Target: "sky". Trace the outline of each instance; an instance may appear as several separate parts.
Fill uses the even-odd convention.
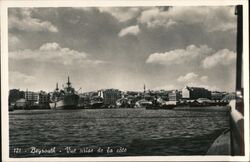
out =
[[[124,91],[131,90],[142,91],[144,83],[147,89],[155,90],[166,89],[164,90],[181,89],[186,85],[207,88],[211,90],[228,91],[235,91],[236,47],[236,32],[237,18],[234,13],[234,6],[205,7],[201,6],[192,7],[188,6],[184,7],[163,6],[157,7],[151,7],[111,7],[49,8],[8,8],[8,15],[9,74],[9,88],[27,89],[35,91],[44,90],[49,92],[54,90],[57,82],[61,86],[66,83],[69,75],[74,89],[84,92],[108,88],[116,88]]]

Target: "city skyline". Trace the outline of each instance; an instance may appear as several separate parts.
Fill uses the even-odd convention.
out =
[[[202,88],[206,89],[211,92],[218,92],[225,93],[223,92],[232,93],[237,93],[234,91],[223,91],[207,89],[206,87],[201,87],[187,86],[187,85],[179,89],[156,89],[158,90],[150,89],[144,89],[145,84],[141,90],[124,90],[113,88],[106,88],[93,90],[87,91],[82,91],[82,88],[76,89],[75,90],[78,94],[82,94],[96,92],[106,90],[117,90],[121,92],[132,92],[143,93],[158,92],[162,91],[167,92],[178,91],[182,91],[182,89],[187,88],[185,87],[194,88]],[[42,92],[49,93],[55,91],[56,87],[52,90],[47,91],[42,89],[38,90],[31,90],[28,88],[24,89],[16,88],[9,89],[9,91],[14,90],[18,90],[24,92],[35,92],[37,93]],[[58,90],[62,89],[66,86],[64,84],[63,87],[59,87],[58,85]]]
[[[234,91],[235,87],[236,35],[236,17],[234,13],[234,6],[222,6],[218,7],[121,7],[99,8],[8,8],[9,38],[9,88],[29,89],[33,91],[43,90],[48,91],[53,91],[58,81],[59,87],[67,82],[67,76],[71,76],[71,82],[77,91],[80,86],[84,92],[108,88],[113,88],[123,90],[134,90],[139,91],[143,90],[142,84],[146,84],[148,89],[179,89],[187,85],[207,88],[211,90]]]

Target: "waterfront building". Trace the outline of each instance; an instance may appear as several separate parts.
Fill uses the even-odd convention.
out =
[[[123,98],[126,99],[127,105],[130,109],[131,108],[134,107],[135,103],[143,98],[143,94],[142,96],[143,93],[134,91],[128,91],[122,96],[122,100]]]
[[[44,91],[40,91],[38,95],[38,104],[41,106],[49,106],[50,95]]]
[[[151,100],[155,97],[153,96],[157,96],[153,93],[147,93],[145,94],[144,94],[143,98],[147,100]]]
[[[227,101],[233,100],[236,99],[236,93],[234,92],[230,92],[232,93],[228,93],[228,94],[224,96],[222,100]]]
[[[25,98],[25,94],[24,91],[20,91],[19,89],[11,89],[9,92],[9,104],[13,104],[18,100],[23,98],[24,99]]]
[[[172,91],[161,90],[154,92],[157,94],[155,95],[161,98],[165,101],[168,101],[169,99],[169,94],[173,92]]]
[[[168,97],[169,101],[179,101],[180,100],[182,96],[181,97],[181,92],[177,90],[174,90],[168,94]]]
[[[129,96],[135,96],[133,97],[138,96],[140,95],[140,92],[134,91],[126,91],[124,95],[126,96],[124,97]]]
[[[92,97],[98,96],[98,92],[94,91],[90,91],[92,92],[86,92],[81,94],[81,96],[93,98]]]
[[[137,94],[136,92],[134,95],[133,91],[131,94],[130,91],[125,91],[127,92],[121,92],[121,98],[127,98],[129,96],[136,96]]]
[[[89,95],[86,95],[86,93],[82,94],[79,95],[78,106],[80,108],[89,108],[90,106],[89,107],[91,100],[91,99]]]
[[[27,91],[29,90],[25,91],[25,98],[26,102],[30,105],[38,104],[38,102],[39,94],[37,92]]]
[[[211,99],[214,100],[222,100],[226,94],[226,92],[212,91],[211,94]]]
[[[106,105],[116,105],[116,101],[121,98],[121,91],[120,91],[117,89],[104,89],[106,90],[102,90],[98,91],[98,96],[102,97],[103,99],[103,103]]]
[[[204,98],[211,99],[211,91],[208,90],[204,88],[198,87],[191,87],[185,86],[182,90],[182,97],[183,99],[194,100],[200,98]]]

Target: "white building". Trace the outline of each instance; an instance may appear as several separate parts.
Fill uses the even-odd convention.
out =
[[[102,90],[98,91],[98,96],[102,97],[103,99],[104,104],[107,105],[115,105],[117,100],[121,98],[121,91],[120,91],[117,89],[104,89],[106,90]]]
[[[29,91],[25,91],[25,98],[26,102],[28,102],[33,103],[38,102],[39,94],[36,92]]]

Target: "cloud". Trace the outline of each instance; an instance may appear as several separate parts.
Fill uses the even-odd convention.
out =
[[[136,17],[136,16],[140,14],[141,9],[137,7],[102,7],[98,8],[100,12],[104,12],[108,13],[117,19],[118,21],[123,22],[124,22]]]
[[[139,26],[137,25],[133,26],[130,26],[125,28],[120,31],[118,35],[120,36],[118,37],[122,37],[126,35],[137,35],[140,31]]]
[[[227,49],[223,49],[218,51],[212,55],[205,58],[202,63],[203,67],[208,69],[211,68],[216,67],[214,66],[222,65],[226,66],[227,65],[231,65],[235,63],[236,59],[236,53]]]
[[[221,7],[183,7],[177,6],[179,7],[172,7],[167,10],[162,10],[159,8],[151,8],[147,10],[142,11],[142,12],[138,20],[139,23],[146,24],[146,26],[150,28],[154,28],[162,26],[167,28],[172,27],[176,25],[198,25],[200,26],[209,32],[218,31],[234,31],[235,33],[236,27],[236,17],[234,13],[234,7],[227,7],[229,6]]]
[[[26,50],[14,51],[9,53],[9,57],[12,59],[19,60],[30,60],[42,62],[48,62],[61,64],[66,65],[74,65],[78,64],[79,66],[82,65],[86,64],[91,65],[96,65],[102,63],[103,63],[103,61],[97,60],[92,60],[87,58],[87,54],[85,52],[81,52],[69,49],[70,48],[63,48],[58,44],[54,42],[55,43],[47,43],[42,45],[39,49],[35,50],[25,49]]]
[[[8,39],[9,44],[15,45],[16,44],[20,42],[20,39],[16,36],[12,34],[9,34]]]
[[[32,76],[16,71],[10,71],[9,74],[9,79],[10,87],[17,87],[24,86],[20,84],[23,84],[28,85],[33,83],[35,82],[35,78],[36,77]]]
[[[24,8],[20,9],[10,9],[9,12],[9,16],[8,21],[9,25],[9,29],[16,29],[29,32],[31,31],[35,32],[40,31],[59,32],[58,31],[57,27],[52,24],[51,22],[47,21],[43,21],[39,19],[35,18],[32,17],[32,9],[28,8]]]
[[[52,43],[47,43],[42,45],[39,49],[42,51],[54,51],[62,49],[61,48],[59,44],[54,42]]]
[[[214,50],[206,45],[201,45],[203,46],[198,47],[194,45],[190,45],[185,48],[187,49],[177,49],[163,53],[156,53],[150,54],[146,61],[146,63],[156,64],[167,65],[180,64],[192,62],[200,62],[203,68],[207,69],[215,67],[219,65],[227,66],[230,65],[234,65],[234,64],[236,60],[236,53],[227,49],[221,49],[214,53]]]
[[[207,82],[208,80],[208,76],[203,76],[199,78],[201,79],[200,80],[203,82]]]
[[[205,75],[201,76],[193,72],[190,72],[183,76],[179,76],[177,79],[177,82],[176,87],[182,87],[186,86],[197,87],[201,87],[205,88],[209,90],[222,90],[219,88],[215,85],[213,84],[212,86],[208,80],[208,76]]]
[[[154,7],[156,8],[151,8],[147,10],[142,11],[141,15],[138,19],[139,22],[143,24],[145,24],[150,28],[152,28],[160,26],[164,26],[169,27],[176,24],[176,23],[173,19],[168,16],[169,12],[167,11],[161,11],[160,8],[158,8]]]
[[[177,81],[183,83],[199,82],[201,81],[202,82],[207,82],[208,78],[208,76],[200,76],[197,74],[193,72],[189,72],[191,73],[187,73],[186,75],[178,77]]]
[[[125,76],[128,83],[120,86],[126,89],[134,89],[145,82],[152,88],[167,85],[184,84],[176,81],[179,76],[184,76],[189,72],[201,75],[208,75],[202,79],[207,80],[208,84],[217,86],[223,89],[234,89],[235,85],[233,84],[235,79],[232,72],[233,68],[222,67],[207,69],[203,69],[203,60],[221,49],[227,49],[235,51],[235,33],[227,32],[215,32],[209,33],[203,30],[210,29],[206,24],[202,23],[198,15],[199,22],[191,23],[197,17],[186,16],[192,20],[186,20],[179,15],[173,16],[169,20],[163,17],[162,19],[156,18],[159,13],[166,13],[171,12],[172,8],[159,9],[154,7],[149,8],[137,7],[141,10],[127,16],[116,14],[116,18],[108,11],[100,12],[98,8],[84,8],[85,12],[74,8],[32,8],[30,15],[31,19],[37,19],[41,22],[49,22],[58,29],[58,33],[44,32],[39,31],[50,31],[47,29],[43,29],[36,32],[33,29],[24,31],[13,26],[8,32],[17,37],[19,41],[13,37],[12,42],[18,43],[10,50],[10,55],[9,64],[10,70],[23,72],[36,77],[38,87],[42,85],[50,87],[50,83],[42,83],[44,76],[50,79],[53,88],[56,81],[56,77],[63,79],[69,74],[78,79],[78,84],[90,90],[99,85],[105,87],[113,87],[118,82],[114,79],[105,81],[101,78],[107,78],[107,76],[121,78]],[[117,34],[130,25],[139,25],[140,32],[137,37],[131,36],[120,38]],[[139,23],[140,12],[148,11],[156,8],[156,15],[148,15],[154,19]],[[22,20],[24,16],[21,15],[19,9],[15,8],[9,8],[9,17],[11,16],[18,20]],[[154,22],[155,19],[160,21],[150,28],[147,23]],[[110,64],[100,65],[101,60],[107,60]],[[202,43],[212,52],[204,52],[206,48],[201,48]],[[191,10],[198,11],[200,7],[193,6]],[[211,25],[217,26],[224,23],[217,22]],[[160,54],[159,59],[155,58],[154,53]],[[225,7],[222,5],[220,9],[224,11]],[[161,24],[163,20],[166,20],[165,24]],[[168,66],[158,66],[158,64],[166,65]],[[117,12],[120,8],[124,9],[123,7],[118,7]],[[200,83],[202,83],[201,78],[199,75]],[[126,74],[131,72],[131,76]],[[190,13],[184,13],[184,16]],[[217,15],[213,17],[217,19]],[[91,82],[92,86],[88,86]],[[76,54],[70,55],[75,52]]]
[[[197,80],[198,76],[198,75],[192,72],[190,73],[189,73],[184,76],[180,76],[177,80],[179,82],[191,82]]]
[[[154,53],[150,55],[146,61],[146,63],[152,63],[165,65],[168,64],[180,64],[188,62],[193,60],[199,57],[203,57],[208,54],[213,50],[206,45],[203,45],[199,47],[198,47],[194,45],[190,45],[185,48],[187,49],[176,49],[168,52],[162,53]]]
[[[181,90],[182,88],[186,86],[195,87],[201,87],[205,88],[209,90],[223,90],[220,88],[217,87],[219,86],[212,84],[208,80],[209,77],[205,75],[200,75],[193,72],[190,72],[184,75],[179,76],[174,83],[170,83],[166,85],[158,86],[152,89],[155,90],[162,90],[160,89],[167,90],[172,90],[177,89]]]
[[[167,90],[182,89],[185,85],[196,87],[202,87],[214,90],[215,89],[219,89],[215,86],[210,86],[208,80],[208,76],[204,75],[199,75],[193,72],[190,72],[184,75],[180,75],[182,76],[177,77],[176,81],[172,80],[174,82],[164,85],[160,86],[156,86],[153,90],[160,90],[162,89]]]

